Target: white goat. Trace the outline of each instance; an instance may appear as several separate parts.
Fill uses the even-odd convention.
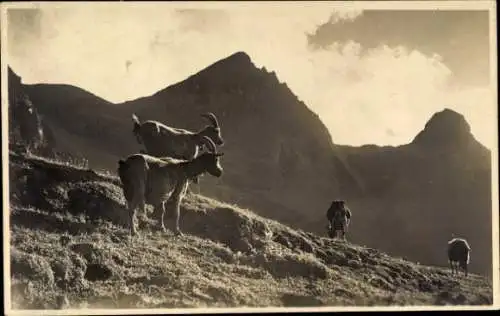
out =
[[[452,276],[455,272],[458,274],[459,268],[463,269],[466,277],[468,274],[468,270],[467,266],[470,260],[470,253],[471,249],[468,243],[465,239],[461,238],[454,238],[448,242],[448,258],[450,266],[452,272]]]
[[[180,205],[188,187],[190,179],[207,172],[213,176],[220,177],[223,171],[218,158],[224,153],[217,153],[215,144],[205,135],[203,141],[208,150],[191,160],[183,160],[166,157],[155,157],[145,154],[132,154],[125,160],[119,160],[118,173],[123,186],[124,195],[127,201],[129,213],[131,234],[137,234],[135,223],[136,208],[139,207],[145,213],[145,204],[154,205],[154,216],[159,218],[162,230],[166,231],[164,223],[166,209],[174,208],[175,228],[175,234],[182,235],[179,227]]]

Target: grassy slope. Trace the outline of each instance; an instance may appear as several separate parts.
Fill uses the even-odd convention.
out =
[[[179,237],[158,232],[150,213],[139,215],[141,235],[130,240],[126,227],[127,219],[124,200],[117,178],[68,165],[10,153],[11,239],[12,308],[103,308],[206,307],[346,305],[492,304],[491,282],[477,275],[452,279],[447,269],[423,266],[389,256],[376,250],[336,241],[292,229],[277,222],[260,217],[247,210],[196,195],[189,195],[183,203],[181,227],[187,236]]]

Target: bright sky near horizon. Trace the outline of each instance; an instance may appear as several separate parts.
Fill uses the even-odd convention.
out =
[[[321,25],[330,24],[346,25],[350,21],[363,18],[365,14],[360,10],[349,10],[334,3],[322,2],[307,6],[253,5],[201,10],[176,9],[173,2],[154,5],[87,6],[45,7],[38,9],[9,9],[8,14],[8,63],[25,83],[62,83],[76,85],[105,99],[116,103],[148,95],[186,78],[213,63],[238,51],[245,51],[257,67],[265,66],[269,70],[275,71],[280,81],[285,82],[296,95],[318,114],[329,130],[334,143],[353,145],[373,144],[382,145],[398,145],[410,142],[434,113],[448,107],[463,114],[471,126],[472,132],[479,141],[489,148],[495,148],[497,141],[497,109],[492,89],[486,85],[449,84],[456,72],[438,52],[431,54],[427,50],[404,44],[388,47],[382,37],[376,46],[366,47],[355,39],[345,43],[332,43],[320,49],[311,47],[307,34],[314,34]],[[470,45],[470,53],[478,53],[475,44]],[[466,36],[455,40],[468,41]],[[441,41],[449,41],[446,34]],[[457,59],[459,64],[468,62]]]

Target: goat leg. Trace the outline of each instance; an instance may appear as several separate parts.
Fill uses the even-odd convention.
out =
[[[175,234],[179,236],[183,236],[183,233],[181,232],[179,223],[180,217],[180,200],[178,199],[177,198],[174,205],[175,219],[175,225],[174,230]]]
[[[193,183],[198,184],[199,182],[199,176],[195,176],[197,177],[193,177],[191,180]]]
[[[145,202],[142,198],[138,204],[139,204],[139,210],[142,215],[143,213],[143,216],[147,215],[146,212],[146,207]]]
[[[159,222],[162,217],[163,211],[161,204],[162,206],[162,203],[157,204],[159,205],[154,205],[153,210],[151,215],[153,219],[157,219]]]
[[[129,206],[129,218],[130,234],[132,235],[136,235],[137,233],[136,227],[135,224],[135,211],[136,207],[135,203],[131,203]]]
[[[164,232],[166,232],[166,229],[164,224],[165,218],[166,209],[165,204],[164,202],[160,202],[159,204],[155,206],[155,214],[159,215],[159,221],[160,229]]]
[[[175,195],[173,201],[174,209],[175,215],[174,213],[175,219],[175,224],[174,231],[176,235],[183,236],[183,234],[180,229],[180,223],[179,225],[180,217],[180,206],[181,202],[185,195],[188,189],[189,185],[189,181],[185,181],[184,183],[180,185],[180,193],[179,195]]]
[[[172,196],[167,200],[165,210],[169,211],[173,209],[174,213],[174,215],[173,213],[175,223],[174,224],[174,228],[173,230],[176,235],[182,235],[182,233],[179,228],[180,208],[179,198],[174,197]],[[162,228],[165,232],[165,224],[164,219],[165,221],[165,216],[163,215],[161,220],[162,224]]]

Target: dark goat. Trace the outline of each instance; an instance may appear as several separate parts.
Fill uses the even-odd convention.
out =
[[[468,274],[468,266],[470,259],[470,255],[471,249],[468,243],[465,239],[461,238],[454,238],[448,242],[448,248],[447,250],[448,258],[452,274],[458,274],[460,267],[464,272],[465,276],[469,275]]]
[[[334,200],[327,211],[328,227],[327,225],[328,233],[329,238],[336,238],[339,231],[341,235],[340,237],[345,240],[346,238],[345,234],[347,232],[351,217],[352,214],[345,204],[345,201],[341,200]]]

